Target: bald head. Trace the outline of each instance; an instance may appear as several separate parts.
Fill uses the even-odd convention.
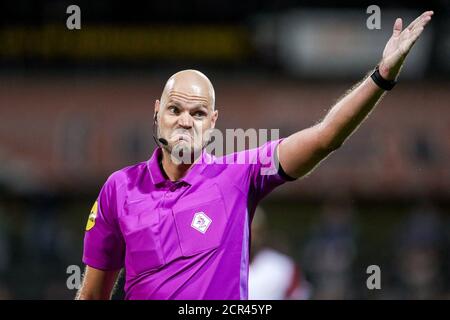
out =
[[[194,70],[183,70],[172,75],[167,82],[165,86],[161,97],[161,101],[155,100],[155,120],[158,124],[158,139],[163,138],[167,143],[162,148],[170,154],[174,151],[182,150],[184,154],[194,154],[193,150],[200,150],[205,147],[210,138],[210,129],[215,128],[215,124],[218,117],[218,110],[215,110],[215,96],[214,89],[209,79],[201,72]]]
[[[202,73],[196,70],[189,69],[180,71],[171,76],[166,83],[161,98],[161,104],[164,105],[169,97],[174,95],[186,100],[197,100],[204,103],[214,111],[215,105],[215,94],[213,86],[210,80]]]

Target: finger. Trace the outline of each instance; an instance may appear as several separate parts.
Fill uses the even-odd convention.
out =
[[[419,16],[412,22],[411,22],[407,28],[408,29],[412,30],[416,25],[422,21],[422,19],[427,18],[425,17],[430,17],[435,13],[432,11],[426,11]]]
[[[422,17],[424,14],[423,12],[423,14],[419,16],[414,20],[410,23],[406,29],[407,29],[411,30],[415,25]]]
[[[419,21],[416,24],[412,29],[410,29],[414,34],[415,30],[422,28],[423,29],[431,20],[431,15],[426,15]]]
[[[424,26],[430,22],[428,21],[431,21],[433,13],[431,10],[430,13],[424,16],[421,20],[422,27],[423,26]]]
[[[400,35],[400,34],[402,30],[402,20],[401,18],[397,18],[395,21],[393,28],[393,35],[396,36]]]
[[[416,22],[412,29],[406,28],[401,34],[404,40],[403,39],[404,43],[403,49],[404,47],[405,52],[409,52],[409,51],[415,43],[423,31],[425,26],[428,24],[431,19],[432,14],[433,16],[433,11],[427,11],[421,16],[421,20],[417,21]]]

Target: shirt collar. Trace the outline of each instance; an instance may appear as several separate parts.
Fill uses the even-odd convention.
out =
[[[162,149],[158,146],[154,151],[151,157],[147,162],[147,165],[150,177],[154,185],[160,184],[168,180],[164,175],[161,169],[159,164],[159,160],[162,155]]]
[[[162,151],[161,147],[157,147],[154,151],[151,157],[147,162],[147,166],[152,183],[155,185],[166,183],[170,181],[163,172],[159,164],[159,160],[162,156]],[[197,161],[190,167],[186,175],[178,181],[183,181],[191,185],[194,183],[196,177],[204,171],[207,165],[213,162],[213,156],[209,154],[203,148],[201,155]]]

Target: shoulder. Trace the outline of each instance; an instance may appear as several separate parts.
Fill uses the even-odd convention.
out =
[[[118,189],[129,184],[138,181],[142,174],[146,174],[147,170],[147,163],[148,162],[144,161],[139,163],[132,165],[124,167],[110,174],[105,183],[105,186],[111,188]]]

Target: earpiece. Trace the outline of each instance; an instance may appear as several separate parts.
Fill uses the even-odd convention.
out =
[[[159,138],[158,141],[163,144],[166,145],[168,145],[168,141],[167,140],[163,138]]]

